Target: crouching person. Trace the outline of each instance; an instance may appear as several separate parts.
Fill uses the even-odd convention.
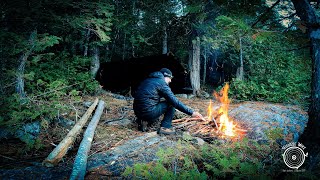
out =
[[[148,78],[141,82],[134,94],[134,100],[133,107],[135,114],[137,117],[138,129],[141,131],[145,131],[146,122],[149,124],[151,124],[158,120],[160,116],[164,114],[164,117],[161,123],[160,127],[158,131],[159,134],[167,134],[165,135],[175,134],[175,131],[172,127],[172,121],[175,112],[175,108],[186,114],[203,119],[203,116],[199,113],[194,111],[185,105],[175,97],[169,86],[169,84],[173,77],[172,72],[166,68],[162,68],[160,71],[154,72],[150,74]],[[161,97],[165,99],[165,101],[160,101]]]

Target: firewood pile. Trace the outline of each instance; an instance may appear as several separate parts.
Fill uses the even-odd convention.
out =
[[[215,118],[211,118],[205,117],[205,120],[204,120],[197,118],[190,118],[184,117],[186,118],[177,119],[173,120],[172,123],[176,130],[186,131],[190,132],[191,135],[199,137],[204,139],[209,140],[220,138],[225,139],[230,139],[234,140],[243,138],[247,133],[247,129],[242,129],[236,125],[233,126],[232,130],[234,135],[230,136],[226,135],[225,131],[222,127],[222,125],[219,120],[215,120]]]

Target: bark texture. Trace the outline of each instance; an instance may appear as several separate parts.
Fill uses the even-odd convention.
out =
[[[193,89],[193,93],[197,95],[200,94],[200,39],[201,38],[197,37],[192,41],[192,49],[190,53],[189,61],[190,73],[190,77],[191,85]]]
[[[20,100],[23,100],[26,96],[26,94],[24,88],[25,83],[24,78],[25,66],[28,58],[34,49],[37,32],[36,30],[30,34],[29,41],[30,46],[28,50],[21,55],[19,59],[19,66],[17,70],[16,87],[16,91],[19,95],[20,96]]]
[[[70,180],[79,179],[84,179],[86,173],[87,165],[88,154],[90,150],[92,141],[93,141],[94,133],[101,116],[103,112],[104,106],[105,105],[104,101],[100,100],[96,111],[85,132],[78,151],[74,164],[72,172],[70,178]]]
[[[168,52],[168,39],[167,30],[166,26],[163,26],[163,41],[162,45],[163,43],[162,54],[167,54]]]
[[[90,106],[86,112],[82,117],[69,132],[66,137],[62,140],[48,156],[43,162],[44,165],[48,167],[52,167],[58,164],[66,153],[71,144],[73,143],[76,137],[80,132],[80,131],[82,128],[86,123],[88,119],[97,105],[98,104],[98,100],[97,98],[91,106]]]
[[[301,139],[304,143],[309,143],[312,148],[316,147],[312,145],[319,145],[320,139],[320,80],[320,27],[319,18],[316,14],[316,10],[311,6],[309,1],[305,0],[292,0],[297,14],[300,18],[306,25],[307,29],[307,32],[309,36],[311,45],[312,71],[311,94],[311,102],[309,108],[309,119],[306,131],[304,133]]]
[[[97,46],[95,46],[93,50],[93,55],[91,63],[91,75],[94,79],[100,67],[100,58],[99,47]]]

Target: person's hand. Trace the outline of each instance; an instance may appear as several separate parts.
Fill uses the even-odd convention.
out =
[[[198,112],[193,112],[192,117],[195,117],[205,121],[205,120],[202,115]]]

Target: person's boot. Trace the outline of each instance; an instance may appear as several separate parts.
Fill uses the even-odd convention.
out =
[[[146,132],[147,130],[147,121],[143,121],[143,120],[139,118],[137,119],[138,129],[139,131]]]
[[[158,134],[171,135],[175,134],[177,132],[172,128],[170,128],[160,127],[158,131]]]

